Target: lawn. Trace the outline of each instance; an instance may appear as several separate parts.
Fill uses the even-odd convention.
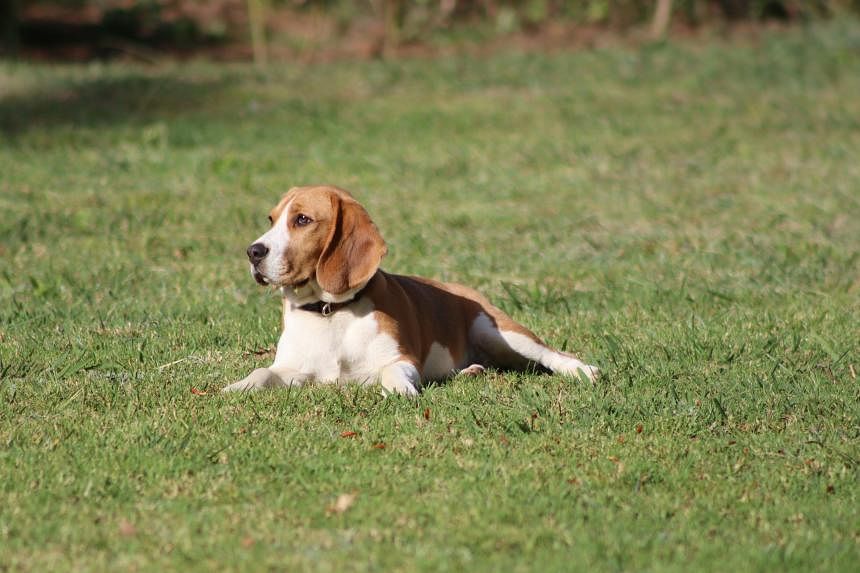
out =
[[[548,55],[507,53],[417,61],[274,65],[264,74],[245,66],[206,64],[48,66],[5,63],[0,72],[0,570],[619,571],[857,571],[860,544],[860,23],[849,21],[766,33],[733,45],[719,39]],[[560,377],[493,373],[429,388],[415,401],[360,387],[314,387],[247,395],[220,395],[217,390],[269,361],[279,332],[279,299],[249,277],[243,249],[266,228],[268,209],[288,187],[307,182],[332,182],[352,190],[367,207],[390,245],[385,270],[462,282],[478,288],[548,341],[602,367],[595,387]]]

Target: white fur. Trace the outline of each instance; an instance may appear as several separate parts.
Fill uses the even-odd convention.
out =
[[[294,385],[299,385],[307,378],[300,374],[283,370],[276,372],[268,368],[258,368],[242,380],[226,387],[221,391],[225,392],[255,390],[270,388],[284,387]]]
[[[435,341],[431,346],[422,368],[425,380],[441,380],[451,376],[457,368],[450,352],[446,347]]]
[[[420,383],[419,373],[413,365],[400,361],[399,345],[392,337],[379,331],[378,325],[373,316],[373,304],[365,298],[328,316],[309,311],[303,311],[292,305],[286,305],[284,316],[284,329],[279,341],[274,362],[267,370],[277,379],[275,381],[263,374],[256,374],[227,387],[226,391],[263,388],[281,385],[297,385],[307,381],[323,383],[335,383],[352,381],[367,384],[381,382],[386,390],[414,396]]]
[[[556,373],[578,376],[580,370],[589,380],[594,381],[598,373],[597,368],[586,364],[571,356],[561,353],[539,343],[527,336],[516,332],[499,330],[487,314],[481,313],[476,317],[470,328],[470,339],[473,343],[489,351],[497,353],[513,352],[531,361],[541,365]]]
[[[414,365],[405,361],[399,361],[382,369],[380,373],[380,382],[384,390],[388,392],[412,396],[417,395],[417,388],[420,387],[420,374]]]
[[[543,345],[539,344],[530,338],[520,333],[500,331],[501,336],[514,351],[542,365],[555,373],[578,376],[580,370],[590,381],[594,381],[597,371],[595,367],[588,365],[573,357],[563,354]]]
[[[287,305],[284,315],[284,330],[279,341],[272,369],[284,368],[303,373],[320,382],[335,382],[339,380],[352,380],[364,382],[375,382],[383,368],[399,360],[400,353],[397,341],[387,334],[381,333],[373,316],[373,305],[366,297],[328,316],[296,309]]]
[[[288,214],[291,201],[283,210],[281,215],[273,224],[271,228],[257,239],[254,243],[261,243],[267,247],[269,251],[265,258],[259,263],[258,270],[269,283],[273,282],[284,273],[285,269],[283,267],[284,254],[288,246],[290,237],[287,212]]]

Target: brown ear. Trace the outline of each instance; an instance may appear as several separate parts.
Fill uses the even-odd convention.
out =
[[[333,210],[336,214],[336,220],[322,254],[317,265],[316,278],[323,290],[336,295],[342,294],[357,287],[371,278],[377,270],[382,258],[387,252],[387,247],[376,227],[363,207],[352,199],[332,196]]]

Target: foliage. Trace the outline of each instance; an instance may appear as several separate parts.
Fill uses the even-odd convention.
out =
[[[256,59],[266,59],[265,28],[277,29],[291,15],[314,13],[335,22],[339,30],[355,29],[366,35],[368,21],[380,22],[384,32],[386,46],[429,41],[451,29],[468,29],[477,35],[486,34],[504,35],[516,32],[535,34],[559,23],[627,30],[647,24],[654,16],[655,0],[11,0],[0,4],[0,46],[14,47],[20,34],[34,45],[64,41],[71,31],[51,26],[43,31],[37,18],[35,22],[25,18],[34,7],[66,6],[64,19],[67,26],[77,25],[81,13],[100,15],[91,24],[97,27],[88,33],[90,43],[104,42],[104,38],[129,40],[148,45],[194,46],[214,41],[251,37]],[[800,21],[839,16],[852,11],[860,14],[860,0],[671,0],[673,22],[689,26],[735,21]],[[24,17],[23,33],[16,24],[19,6]]]
[[[858,383],[860,208],[860,31],[845,21],[765,34],[753,45],[659,43],[638,51],[612,49],[553,55],[502,53],[489,57],[275,66],[266,75],[247,67],[194,63],[153,67],[3,65],[0,69],[0,552],[2,567],[24,571],[126,570],[679,571],[854,571],[858,560]],[[265,226],[268,207],[290,184],[331,181],[356,191],[390,243],[385,268],[475,285],[548,340],[602,366],[603,380],[593,388],[563,378],[490,374],[428,389],[417,401],[381,397],[376,389],[318,387],[242,396],[221,396],[217,389],[265,363],[278,334],[279,301],[249,278],[242,251]]]
[[[652,16],[655,0],[400,0],[280,0],[277,4],[306,9],[330,10],[355,15],[371,10],[382,11],[387,3],[401,5],[407,16],[438,23],[445,20],[489,18],[495,20],[512,16],[523,25],[533,25],[560,18],[569,19],[585,24],[605,23],[620,26],[628,26],[645,22]],[[812,2],[797,0],[674,0],[673,5],[680,16],[693,23],[716,18],[760,20],[770,18],[805,18],[831,16],[860,7],[856,0],[820,0]]]

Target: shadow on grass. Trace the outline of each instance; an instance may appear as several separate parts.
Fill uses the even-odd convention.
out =
[[[128,74],[114,77],[100,77],[87,80],[38,86],[27,92],[19,92],[0,98],[0,133],[14,137],[35,129],[47,129],[68,127],[79,128],[140,124],[158,120],[170,120],[188,115],[201,113],[216,106],[224,89],[233,83],[229,77],[193,79],[182,79],[169,74],[157,75]]]

